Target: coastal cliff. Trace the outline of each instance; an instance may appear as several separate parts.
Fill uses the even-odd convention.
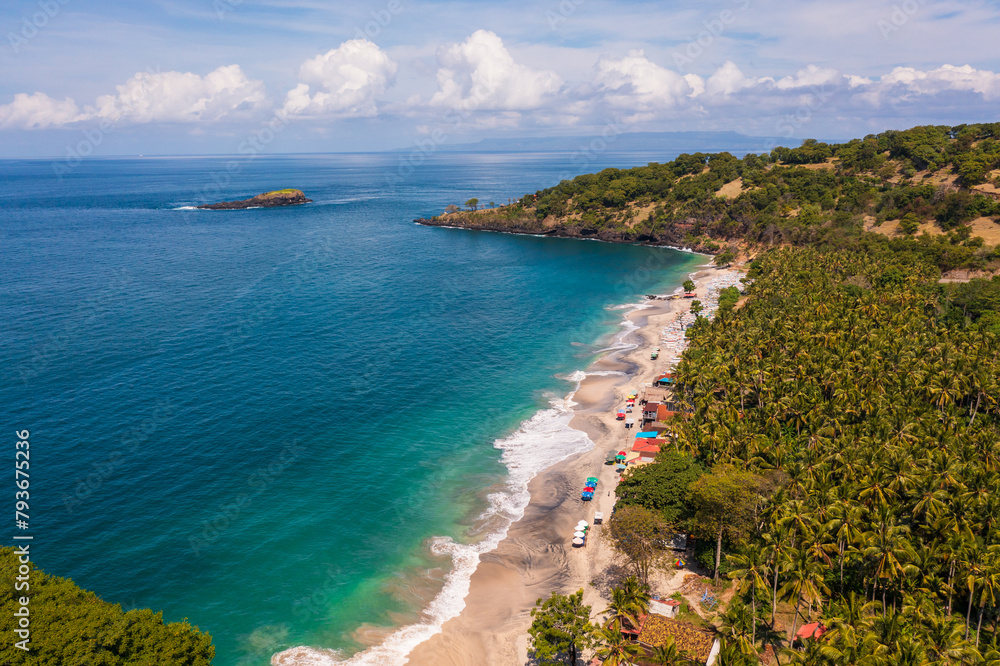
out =
[[[307,198],[301,190],[295,189],[283,189],[268,192],[243,200],[200,205],[198,209],[223,210],[235,210],[260,207],[272,207],[303,204],[313,202]]]

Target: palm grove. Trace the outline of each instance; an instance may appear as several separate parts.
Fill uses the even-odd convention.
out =
[[[868,185],[867,212],[890,220],[912,215],[934,219],[946,234],[889,238],[867,232],[836,214],[853,166],[837,164],[831,203],[819,192],[814,220],[786,219],[774,247],[759,233],[747,245],[760,253],[749,268],[745,303],[725,302],[712,322],[701,318],[689,333],[691,344],[677,370],[678,392],[693,412],[672,426],[674,448],[625,477],[608,531],[639,577],[658,561],[655,547],[630,552],[614,539],[615,522],[634,537],[687,529],[699,537],[701,564],[734,582],[735,596],[716,624],[723,641],[722,664],[756,664],[766,645],[774,646],[784,664],[1000,664],[998,601],[1000,591],[1000,455],[998,405],[1000,394],[1000,278],[941,285],[941,272],[960,266],[997,270],[997,252],[970,235],[966,223],[973,215],[1000,215],[995,202],[965,189],[939,191],[914,183]],[[808,144],[801,149],[868,162],[876,170],[903,154],[907,163],[894,162],[892,170],[947,169],[969,183],[983,182],[999,164],[990,131],[974,126],[945,131],[925,127],[832,148]],[[790,650],[797,626],[820,619],[830,630],[820,638]],[[808,213],[809,200],[787,195],[781,204]]]
[[[743,308],[723,308],[713,320],[700,319],[691,333],[692,343],[678,369],[678,379],[694,413],[673,427],[675,450],[662,452],[657,462],[628,475],[619,488],[619,505],[607,528],[614,544],[615,529],[628,529],[633,549],[645,529],[649,539],[686,527],[704,538],[704,564],[731,577],[738,592],[721,621],[724,664],[754,664],[767,643],[781,651],[802,622],[819,619],[832,629],[806,651],[786,651],[783,661],[816,664],[1000,664],[997,624],[1000,589],[1000,447],[998,443],[999,339],[988,310],[969,316],[970,291],[994,306],[1000,302],[1000,280],[977,280],[962,286],[938,285],[939,270],[917,251],[893,251],[885,239],[870,239],[849,250],[785,249],[768,252],[753,262]],[[641,576],[656,560],[655,548],[640,553],[616,543]]]

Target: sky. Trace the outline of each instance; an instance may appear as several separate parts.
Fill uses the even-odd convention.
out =
[[[621,0],[498,0],[493,2],[373,0],[3,0],[0,13],[0,157],[30,157],[152,154],[245,154],[249,152],[345,152],[419,148],[427,151],[492,137],[583,136],[639,131],[737,131],[748,135],[842,140],[922,124],[954,124],[1000,120],[1000,0],[797,0],[790,2],[739,0],[628,2]]]

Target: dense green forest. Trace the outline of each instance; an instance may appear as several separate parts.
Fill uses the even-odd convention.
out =
[[[712,321],[701,317],[689,333],[691,344],[677,370],[680,394],[694,412],[673,427],[675,447],[622,483],[620,505],[643,507],[704,537],[703,563],[735,581],[737,594],[721,618],[724,664],[753,664],[768,643],[783,653],[782,663],[827,664],[1000,664],[1000,404],[1000,278],[940,285],[938,266],[917,248],[902,250],[883,238],[860,242],[848,249],[785,248],[763,253],[748,271],[745,305],[721,309]],[[819,620],[830,630],[819,640],[788,650],[796,626]],[[712,561],[718,535],[724,557]],[[664,478],[674,482],[665,493]]]
[[[186,622],[164,623],[162,614],[146,609],[124,611],[120,605],[103,601],[93,593],[79,588],[70,579],[52,576],[32,567],[29,590],[15,590],[19,564],[14,548],[0,548],[0,632],[6,639],[0,647],[0,664],[43,666],[208,666],[216,653],[209,636]],[[14,646],[18,619],[14,612],[21,607],[20,598],[26,596],[29,600],[30,651],[26,652]]]
[[[992,189],[1000,183],[1000,123],[918,127],[903,131],[890,131],[841,144],[828,144],[810,140],[795,149],[779,147],[766,154],[749,154],[740,159],[728,153],[681,155],[672,161],[628,169],[609,169],[581,176],[526,196],[509,206],[473,211],[458,211],[423,222],[506,231],[592,237],[610,241],[679,244],[710,252],[720,252],[727,242],[738,241],[744,245],[837,245],[862,235],[867,221],[869,228],[891,223],[903,233],[896,242],[932,255],[941,270],[1000,267],[1000,255],[972,232],[969,222],[981,217],[1000,221],[1000,196]],[[919,233],[922,224],[932,226],[934,234]]]

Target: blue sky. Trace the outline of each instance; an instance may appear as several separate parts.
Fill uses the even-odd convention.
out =
[[[618,131],[735,130],[754,135],[840,139],[925,123],[951,124],[1000,119],[1000,2],[840,0],[669,2],[554,0],[482,2],[389,0],[336,3],[319,0],[6,0],[0,10],[0,156],[61,156],[84,140],[96,154],[237,153],[254,143],[270,152],[382,150],[429,142],[438,145],[502,136],[598,134],[611,125]]]

